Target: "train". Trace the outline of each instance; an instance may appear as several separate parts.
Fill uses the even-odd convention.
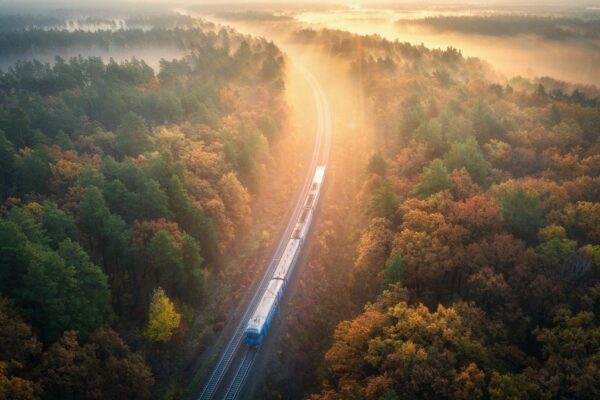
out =
[[[254,312],[250,318],[244,332],[244,342],[251,346],[261,346],[267,334],[272,321],[277,312],[281,300],[284,294],[296,263],[311,226],[316,210],[325,174],[325,165],[318,165],[315,171],[308,194],[299,217],[289,238],[284,251]]]

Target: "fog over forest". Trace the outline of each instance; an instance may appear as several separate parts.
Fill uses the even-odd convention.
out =
[[[338,1],[183,1],[0,0],[0,400],[189,400],[193,399],[328,400],[584,400],[600,399],[600,1]]]

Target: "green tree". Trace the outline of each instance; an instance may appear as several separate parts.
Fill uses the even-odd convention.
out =
[[[82,296],[78,305],[80,309],[76,316],[79,333],[82,338],[86,339],[92,331],[103,326],[110,312],[110,290],[107,277],[100,267],[92,263],[88,255],[77,242],[75,242],[70,239],[67,239],[60,243],[58,253],[64,260],[66,265],[74,268],[78,288]]]
[[[15,222],[9,221],[0,221],[0,293],[4,295],[9,295],[13,296],[15,291],[22,286],[23,277],[26,273],[29,260],[26,252],[27,242],[27,238],[20,227]]]
[[[172,218],[173,216],[168,207],[168,200],[167,196],[156,181],[145,177],[143,188],[139,191],[136,203],[140,205],[138,207],[140,217],[147,220],[163,218]]]
[[[442,131],[442,126],[440,122],[437,118],[434,118],[422,123],[418,128],[413,131],[412,136],[416,141],[428,144],[435,154],[441,154],[447,148]]]
[[[373,217],[384,217],[392,220],[400,202],[400,199],[393,190],[391,181],[386,179],[382,183],[373,196],[369,205],[369,214]]]
[[[100,228],[102,227],[110,215],[110,212],[106,205],[105,201],[101,192],[96,186],[89,186],[85,191],[80,204],[80,223],[83,230],[91,236],[97,236]]]
[[[538,229],[543,225],[543,210],[539,199],[536,195],[530,194],[521,188],[517,188],[506,195],[502,200],[502,211],[505,228],[516,236],[531,243],[535,242]]]
[[[8,220],[16,223],[20,228],[22,232],[26,235],[28,240],[32,242],[45,245],[49,243],[49,241],[43,229],[35,212],[29,207],[13,207],[8,214]],[[35,208],[40,207],[36,202],[31,205]]]
[[[146,252],[155,277],[155,284],[165,286],[171,294],[180,294],[179,288],[183,281],[183,277],[184,267],[180,248],[171,233],[165,230],[159,230],[148,243],[146,247]]]
[[[470,111],[470,118],[473,123],[473,128],[479,143],[483,145],[491,139],[501,139],[504,135],[506,130],[502,123],[499,121],[490,108],[485,102],[479,100]]]
[[[149,340],[153,342],[168,342],[172,336],[174,331],[178,328],[182,317],[177,312],[174,305],[165,293],[163,289],[159,287],[154,291],[149,310],[149,320],[143,335]]]
[[[383,395],[378,398],[378,400],[399,400],[399,398],[395,390],[391,389],[388,389]]]
[[[384,158],[380,152],[376,152],[371,156],[367,165],[367,172],[370,174],[375,174],[385,178],[387,167],[386,162]]]
[[[427,197],[440,191],[452,189],[452,185],[449,179],[448,171],[441,159],[435,159],[426,167],[424,167],[420,175],[417,183],[411,193],[421,197]]]
[[[404,263],[400,254],[397,254],[387,263],[383,273],[384,275],[384,282],[389,285],[390,284],[394,284],[401,281],[405,271],[406,267]]]
[[[117,215],[111,213],[107,206],[100,190],[94,186],[89,186],[85,191],[80,206],[80,224],[83,230],[88,236],[90,243],[91,254],[98,263],[102,262],[105,270],[110,274],[110,265],[122,263],[126,257],[129,249],[128,243],[129,239],[129,233],[125,222]]]
[[[550,115],[549,115],[548,119],[550,126],[554,126],[559,124],[561,122],[562,118],[560,111],[556,105],[557,104],[553,104],[550,111]]]
[[[41,225],[45,233],[51,241],[54,248],[56,248],[60,242],[66,239],[75,239],[77,233],[77,229],[73,218],[60,209],[58,207],[53,201],[45,201],[43,204],[42,214],[40,219]]]
[[[77,180],[77,184],[83,188],[87,189],[88,187],[93,186],[100,188],[104,187],[106,183],[106,179],[102,172],[95,168],[91,166],[85,166],[81,169]]]
[[[14,165],[16,157],[13,144],[7,139],[5,133],[0,129],[0,199],[4,199],[8,194],[13,182]]]
[[[32,144],[32,133],[30,127],[30,118],[22,107],[16,107],[11,109],[8,115],[8,122],[5,126],[5,131],[8,139],[19,148],[33,145]]]
[[[132,222],[140,212],[142,208],[138,202],[139,198],[135,193],[129,191],[126,187],[120,180],[116,179],[107,183],[104,188],[103,195],[110,210],[122,217],[125,221]]]
[[[60,130],[57,135],[55,139],[55,143],[59,145],[63,151],[66,150],[73,150],[74,146],[70,137],[62,130]]]
[[[75,324],[76,312],[81,310],[71,309],[77,307],[82,295],[78,288],[74,269],[66,267],[63,259],[57,254],[38,245],[30,245],[28,247],[29,264],[27,272],[23,278],[23,286],[16,291],[15,296],[32,325],[41,335],[45,342],[49,342],[58,338],[64,330],[71,328],[81,328]]]
[[[403,103],[401,108],[400,129],[400,135],[403,137],[409,137],[412,133],[423,121],[425,117],[423,109],[419,98],[415,95],[410,95]]]
[[[22,308],[33,326],[40,332],[44,341],[51,341],[60,336],[65,329],[77,329],[85,337],[103,324],[108,314],[110,293],[105,276],[99,268],[91,263],[79,245],[69,239],[62,241],[58,246],[58,252],[53,251],[46,243],[50,242],[43,234],[42,229],[28,227],[27,219],[21,218],[22,225],[29,231],[28,236],[13,222],[0,222],[0,238],[4,237],[0,262],[0,291],[14,297]],[[24,209],[15,208],[16,215],[28,215]]]
[[[212,221],[202,208],[196,207],[192,202],[186,191],[183,182],[176,176],[172,176],[168,183],[167,194],[169,201],[169,208],[175,215],[175,219],[179,226],[198,241],[208,261],[214,261],[217,256],[217,243],[218,239]]]
[[[130,233],[125,222],[117,215],[111,213],[99,230],[100,238],[100,249],[102,256],[103,267],[108,274],[122,274],[122,269],[128,266],[130,262],[131,247],[130,244]]]
[[[566,235],[566,230],[562,226],[554,225],[549,225],[549,226],[542,228],[538,231],[538,239],[540,243],[537,248],[538,251],[546,256],[559,261],[576,250],[577,246],[577,242],[568,239]]]
[[[204,285],[206,272],[202,267],[203,260],[201,256],[199,243],[194,238],[186,234],[183,234],[182,243],[182,247],[184,271],[184,277],[183,294],[185,300],[193,304],[197,304],[202,297],[204,292]]]
[[[472,137],[463,142],[454,142],[445,156],[445,163],[450,170],[459,169],[464,167],[469,173],[473,181],[483,187],[487,186],[487,163],[482,153],[476,140]]]
[[[54,158],[46,148],[39,146],[34,151],[30,151],[17,158],[15,164],[15,182],[17,185],[18,193],[22,194],[35,193],[43,194],[47,192],[48,183],[51,176],[49,165],[56,162]]]
[[[277,61],[273,56],[269,55],[263,61],[260,75],[267,81],[272,81],[277,78],[281,77],[281,65],[282,61],[278,59]]]
[[[143,118],[132,112],[128,112],[123,118],[117,130],[117,140],[116,144],[118,152],[122,156],[135,156],[145,152],[151,150],[152,146],[149,131]]]
[[[225,142],[225,148],[224,148],[226,160],[232,164],[236,168],[237,175],[245,186],[251,189],[256,189],[259,185],[264,172],[264,165],[261,163],[268,151],[268,143],[266,138],[258,129],[247,129],[242,127],[236,134],[236,136]]]

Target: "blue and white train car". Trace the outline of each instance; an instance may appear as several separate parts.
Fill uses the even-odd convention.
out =
[[[258,306],[249,322],[245,331],[245,341],[247,344],[256,346],[262,344],[272,320],[276,313],[280,300],[283,295],[283,280],[272,279],[269,284]]]
[[[270,280],[266,290],[263,294],[257,307],[244,330],[245,341],[248,345],[259,346],[264,340],[272,320],[276,313],[281,299],[282,298],[311,225],[318,201],[324,177],[325,166],[317,166],[314,177],[300,216],[295,226],[292,234]]]

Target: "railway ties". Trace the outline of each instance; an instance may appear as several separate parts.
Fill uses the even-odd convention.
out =
[[[232,340],[228,345],[223,355],[219,360],[210,377],[199,398],[199,400],[210,400],[212,399],[233,359],[242,340],[242,333],[238,329]]]
[[[243,386],[245,379],[252,367],[257,353],[257,348],[248,348],[245,353],[241,362],[238,368],[235,373],[235,377],[227,391],[225,396],[225,400],[233,400],[237,399]]]

